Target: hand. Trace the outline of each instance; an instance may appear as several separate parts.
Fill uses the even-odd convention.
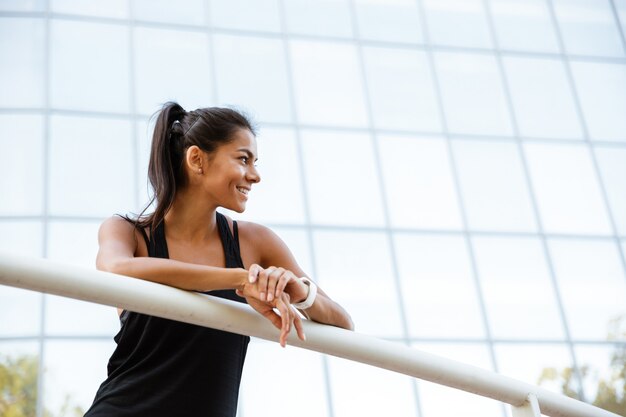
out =
[[[259,300],[270,302],[281,297],[286,288],[292,298],[298,300],[306,298],[307,290],[297,277],[290,271],[283,268],[272,266],[266,269],[254,263],[249,269],[249,274],[248,278],[249,283],[255,283],[259,292]]]
[[[292,324],[293,324],[300,339],[304,341],[306,339],[302,325],[302,321],[296,310],[291,306],[288,294],[284,293],[278,298],[275,298],[272,303],[262,301],[248,293],[246,296],[245,291],[236,290],[237,295],[245,297],[249,305],[262,315],[272,322],[276,328],[280,330],[279,342],[282,347],[286,347],[286,341],[291,329]],[[274,307],[278,310],[280,314],[275,313]]]

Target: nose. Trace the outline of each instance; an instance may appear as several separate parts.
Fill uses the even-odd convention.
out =
[[[247,174],[246,176],[247,180],[251,182],[252,183],[259,183],[261,179],[260,175],[256,167],[252,166],[247,170]]]

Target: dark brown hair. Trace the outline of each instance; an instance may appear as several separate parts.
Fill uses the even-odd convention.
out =
[[[153,193],[149,202],[141,213],[133,220],[138,227],[150,227],[152,231],[158,226],[173,203],[177,190],[185,185],[184,158],[187,149],[191,146],[195,145],[209,154],[215,151],[218,147],[231,141],[235,132],[240,129],[246,129],[256,135],[256,131],[249,119],[242,113],[233,109],[217,107],[202,108],[187,112],[178,103],[168,102],[154,115],[158,115],[155,126],[152,141],[148,172],[148,177]],[[145,211],[156,201],[156,207],[154,212],[144,216]]]

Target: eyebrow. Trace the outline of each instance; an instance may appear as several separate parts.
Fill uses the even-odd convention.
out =
[[[237,151],[246,153],[249,158],[255,160],[255,162],[258,161],[258,157],[257,159],[255,156],[249,149],[245,148],[239,148],[241,149],[237,149]]]

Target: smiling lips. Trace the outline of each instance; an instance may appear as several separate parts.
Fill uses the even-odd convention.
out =
[[[249,188],[243,187],[236,187],[238,191],[247,197],[250,190]]]

